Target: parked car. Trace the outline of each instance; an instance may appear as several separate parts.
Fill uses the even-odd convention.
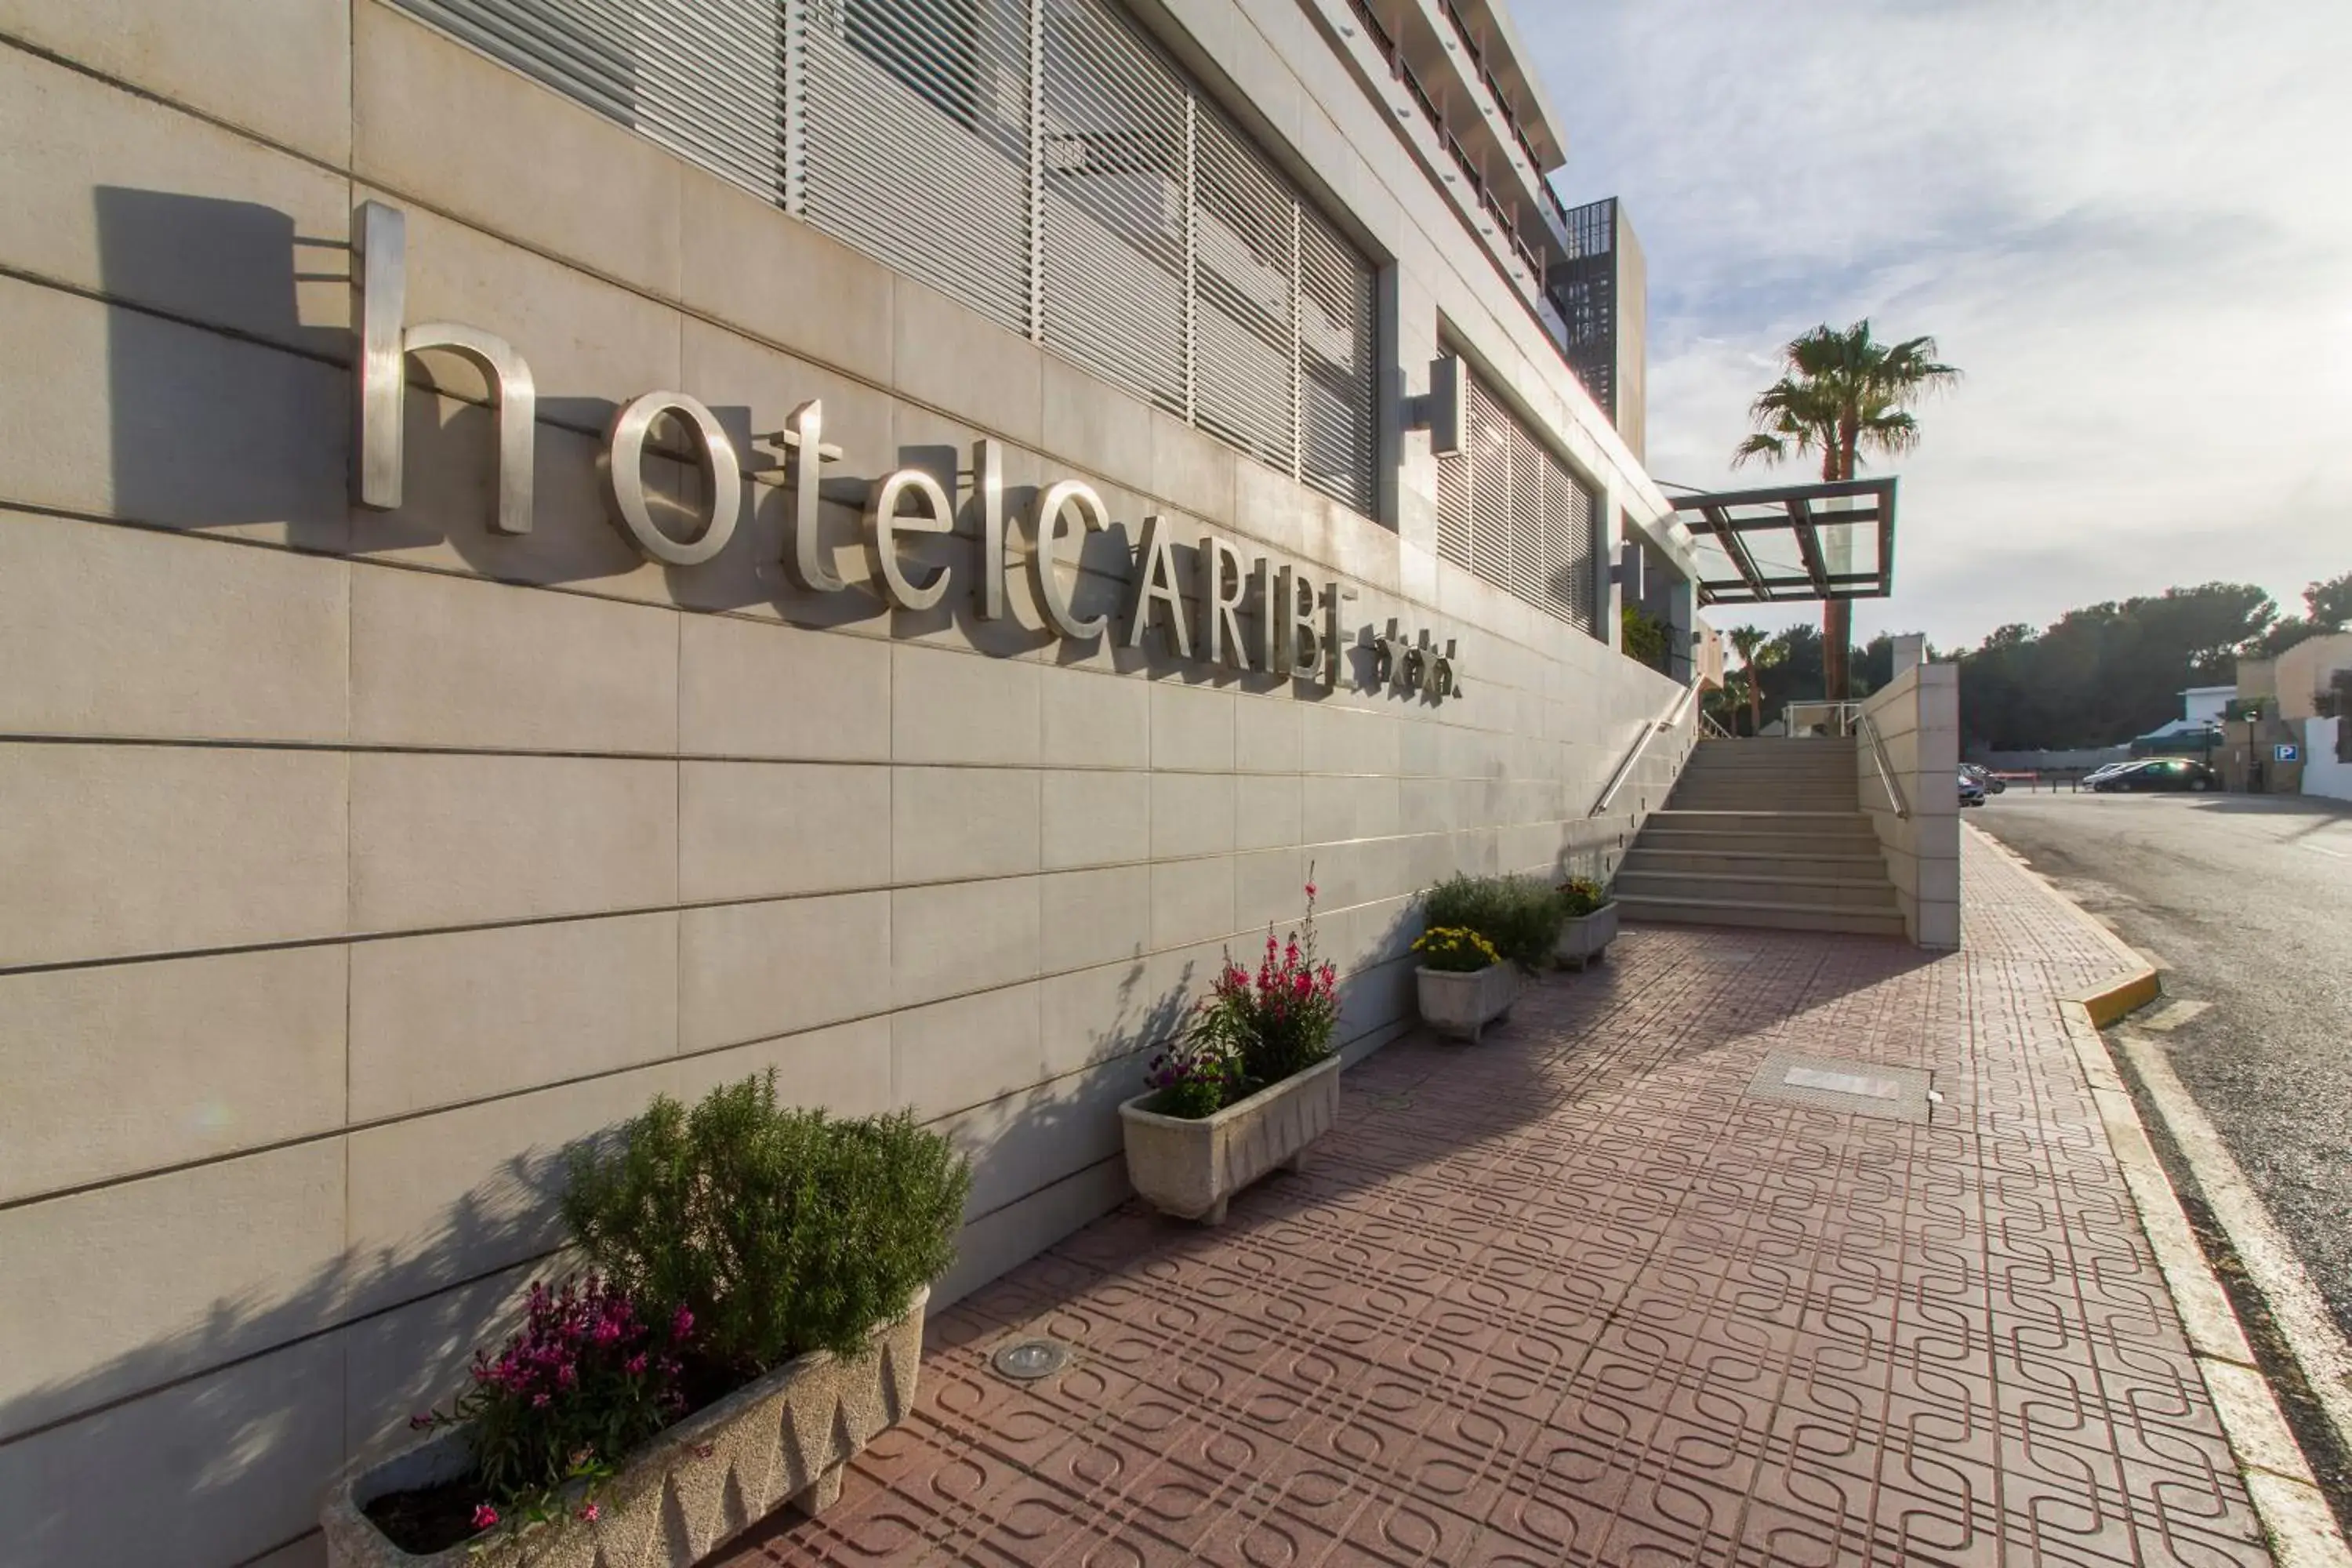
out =
[[[1984,784],[1964,769],[1957,774],[1958,805],[1962,807],[1981,806],[1985,804],[1988,793]]]
[[[2218,772],[2201,762],[2185,758],[2147,758],[2126,764],[2102,775],[2094,775],[2085,781],[2086,787],[2096,793],[2156,792],[2181,791],[2206,792],[2221,789],[2222,784]]]
[[[1959,770],[1962,774],[1971,778],[1987,793],[1995,795],[2006,792],[2007,781],[1978,764],[1960,763]]]

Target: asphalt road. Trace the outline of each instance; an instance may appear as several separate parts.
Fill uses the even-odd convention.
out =
[[[2162,1024],[2170,999],[2210,1004],[2160,1035],[2176,1073],[2253,1184],[2346,1334],[2352,1338],[2352,805],[2285,796],[2026,795],[2014,788],[1967,815],[2160,965],[2168,998],[2135,1020]]]

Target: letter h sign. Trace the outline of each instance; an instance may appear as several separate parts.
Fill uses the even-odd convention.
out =
[[[499,455],[497,510],[490,526],[500,534],[526,534],[532,527],[535,387],[529,366],[503,339],[460,323],[433,322],[405,328],[405,214],[378,202],[365,202],[356,210],[353,257],[359,338],[355,366],[354,487],[361,506],[391,510],[402,505],[404,401],[407,355],[425,349],[446,349],[462,354],[480,367],[491,384],[497,405]]]

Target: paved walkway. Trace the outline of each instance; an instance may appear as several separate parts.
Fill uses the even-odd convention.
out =
[[[1655,928],[1628,931],[1603,969],[1544,984],[1478,1048],[1403,1040],[1347,1072],[1341,1121],[1304,1175],[1273,1177],[1235,1202],[1222,1231],[1182,1227],[1129,1205],[939,1318],[917,1415],[873,1447],[820,1521],[772,1521],[727,1563],[2264,1563],[2261,1533],[2053,1004],[2113,967],[2106,951],[2040,888],[1971,837],[1967,852],[1967,951],[1936,960],[1877,940]],[[1930,1069],[1945,1100],[1921,1125],[1748,1097],[1744,1093],[1774,1050]],[[992,1347],[1030,1331],[1075,1346],[1073,1366],[1045,1384],[1013,1386],[985,1369]]]

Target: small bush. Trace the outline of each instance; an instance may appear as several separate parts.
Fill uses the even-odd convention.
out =
[[[568,1279],[555,1291],[536,1281],[530,1287],[525,1324],[496,1359],[478,1350],[468,1384],[449,1412],[428,1412],[411,1418],[414,1428],[458,1427],[464,1434],[484,1496],[475,1503],[472,1521],[478,1531],[504,1522],[514,1528],[549,1521],[570,1510],[595,1517],[594,1489],[628,1453],[682,1414],[686,1405],[677,1385],[693,1324],[688,1313],[649,1314],[625,1291],[590,1274],[583,1285]]]
[[[1605,886],[1591,879],[1578,877],[1570,879],[1559,886],[1558,892],[1564,918],[1577,919],[1591,915],[1611,900]]]
[[[1503,960],[1494,947],[1475,931],[1458,927],[1432,927],[1413,942],[1412,950],[1420,954],[1423,967],[1446,973],[1472,973],[1493,966]]]
[[[1155,1113],[1182,1120],[1200,1120],[1244,1097],[1240,1056],[1223,1044],[1188,1037],[1152,1058],[1147,1072],[1147,1086],[1160,1091],[1146,1108]]]
[[[1208,996],[1195,1007],[1181,1041],[1150,1063],[1148,1083],[1161,1091],[1151,1108],[1157,1113],[1189,1119],[1204,1117],[1315,1065],[1329,1055],[1339,1015],[1336,965],[1319,958],[1314,909],[1318,889],[1311,880],[1305,885],[1306,910],[1302,924],[1282,941],[1269,926],[1263,957],[1255,975],[1231,959],[1230,952]]]
[[[824,1349],[847,1357],[864,1350],[870,1330],[904,1313],[916,1289],[948,1268],[970,1181],[969,1167],[942,1137],[918,1128],[907,1113],[850,1121],[778,1105],[774,1072],[715,1089],[690,1110],[666,1095],[624,1129],[616,1147],[575,1151],[562,1213],[586,1256],[642,1300],[690,1310],[701,1354],[740,1376],[754,1376],[807,1350]]]
[[[1532,970],[1549,962],[1556,947],[1563,912],[1556,889],[1538,879],[1524,877],[1473,877],[1459,874],[1432,888],[1424,897],[1424,915],[1429,928],[1464,927],[1483,936],[1502,957]]]

